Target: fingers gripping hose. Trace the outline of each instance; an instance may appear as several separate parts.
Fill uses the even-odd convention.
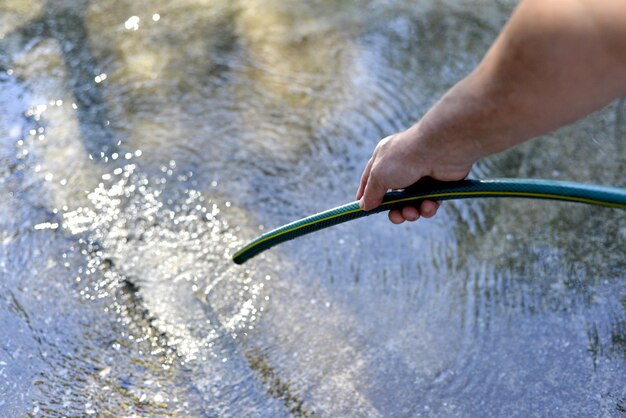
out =
[[[424,199],[439,200],[451,200],[456,199],[506,197],[545,199],[583,203],[622,209],[626,209],[626,189],[571,182],[527,179],[464,180],[451,182],[445,182],[429,179],[425,181],[421,181],[406,189],[386,193],[380,206],[370,211],[360,209],[358,202],[349,203],[290,223],[268,232],[250,242],[234,254],[232,258],[235,263],[241,264],[260,253],[278,244],[324,228],[380,212],[411,205],[417,206]]]

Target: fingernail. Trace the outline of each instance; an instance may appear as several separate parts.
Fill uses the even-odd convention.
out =
[[[359,201],[359,205],[360,209],[364,210],[364,200],[362,197]]]

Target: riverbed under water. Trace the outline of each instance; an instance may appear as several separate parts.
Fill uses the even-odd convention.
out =
[[[626,413],[626,220],[623,211],[566,203],[506,199],[447,202],[434,219],[393,227],[383,214],[345,224],[282,245],[238,267],[229,258],[238,247],[267,229],[352,200],[362,168],[378,140],[415,122],[441,94],[476,65],[512,11],[515,1],[182,0],[178,1],[0,0],[0,357],[0,416],[110,415],[115,416],[329,416],[406,417],[429,416],[619,416]],[[626,105],[619,101],[573,125],[477,164],[471,177],[529,177],[581,181],[626,187]]]

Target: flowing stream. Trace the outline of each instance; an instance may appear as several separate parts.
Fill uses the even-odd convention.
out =
[[[436,218],[394,227],[381,215],[348,223],[281,245],[239,267],[229,257],[238,247],[270,228],[352,200],[362,167],[379,139],[413,124],[449,87],[475,67],[515,7],[515,1],[291,0],[0,0],[0,361],[0,416],[187,416],[226,417],[613,416],[626,415],[626,219],[624,211],[556,202],[504,199],[446,202]],[[579,181],[626,187],[626,105],[621,100],[571,126],[478,163],[471,177],[529,177]]]

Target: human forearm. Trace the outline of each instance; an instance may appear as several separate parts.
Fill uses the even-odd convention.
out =
[[[621,0],[605,0],[600,8],[598,2],[579,0],[527,0],[522,3],[476,70],[450,90],[419,123],[433,135],[425,134],[441,146],[442,140],[433,139],[443,133],[446,140],[453,142],[469,141],[478,158],[506,149],[518,143],[571,122],[607,104],[612,100],[626,93],[626,4]],[[616,10],[605,10],[608,5]]]

